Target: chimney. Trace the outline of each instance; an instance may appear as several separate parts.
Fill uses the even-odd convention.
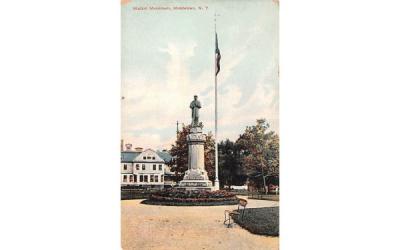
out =
[[[132,148],[132,144],[126,144],[125,143],[126,151],[131,151]]]
[[[124,151],[124,146],[123,143],[124,145],[124,141],[122,138],[121,140],[121,145],[120,143],[121,152]]]
[[[144,149],[140,147],[136,147],[135,150],[135,151],[140,152],[144,151],[142,150]]]

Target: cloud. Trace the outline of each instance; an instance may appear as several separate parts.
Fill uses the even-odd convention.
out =
[[[169,149],[170,147],[174,142],[176,138],[175,136],[171,137],[166,140],[162,140],[160,134],[156,134],[144,133],[142,134],[128,134],[123,137],[124,141],[125,144],[129,143],[133,144],[133,147],[137,147],[150,148],[156,150]]]
[[[185,43],[170,43],[164,48],[159,48],[159,53],[166,53],[169,57],[166,67],[166,75],[163,82],[152,82],[144,76],[139,76],[124,82],[122,91],[125,98],[122,108],[122,134],[123,138],[136,146],[148,147],[158,149],[169,148],[175,138],[176,120],[188,124],[190,120],[190,113],[189,104],[195,94],[204,94],[199,97],[203,104],[200,115],[205,126],[205,130],[214,132],[214,84],[212,80],[212,65],[208,68],[204,69],[197,79],[190,79],[188,60],[195,55],[194,51],[196,44],[192,42]],[[255,124],[256,119],[267,118],[273,130],[279,132],[278,101],[279,94],[277,88],[269,84],[277,70],[277,65],[271,63],[261,74],[258,81],[254,86],[252,93],[244,103],[240,103],[242,96],[241,86],[225,83],[224,91],[219,91],[218,96],[219,108],[219,140],[227,138],[235,140],[239,134],[243,132],[246,126]],[[245,50],[241,48],[241,53],[237,54],[237,58],[228,59],[226,66],[227,71],[235,72],[241,67],[240,63],[245,56]],[[141,131],[151,130],[158,131],[159,134],[148,134]],[[166,134],[160,135],[165,131],[170,131]]]
[[[122,94],[125,98],[122,102],[122,138],[135,146],[148,147],[156,149],[169,148],[175,139],[176,125],[177,120],[181,123],[189,124],[191,119],[189,106],[194,94],[198,94],[203,107],[200,111],[200,119],[204,124],[204,132],[214,131],[214,65],[213,60],[214,36],[195,26],[203,27],[204,18],[199,16],[191,19],[190,25],[183,24],[181,15],[164,13],[169,23],[158,24],[159,20],[151,15],[141,19],[127,14],[127,20],[123,23],[125,32],[122,83]],[[277,33],[275,25],[275,15],[273,10],[267,15],[259,7],[260,13],[255,15],[251,12],[235,12],[234,18],[247,20],[234,25],[221,22],[219,37],[220,47],[222,55],[221,64],[221,71],[218,76],[219,139],[236,140],[238,135],[243,132],[246,126],[255,124],[256,119],[266,118],[271,125],[271,129],[279,132],[279,107]],[[169,27],[182,27],[179,29],[169,29]],[[265,4],[260,2],[260,6]]]
[[[236,86],[231,86],[225,94],[221,94],[219,101],[220,110],[224,111],[219,113],[220,120],[219,118],[220,133],[219,140],[227,138],[234,140],[238,137],[239,134],[243,132],[246,126],[253,125],[257,119],[266,118],[271,125],[271,129],[279,133],[279,115],[278,98],[279,94],[276,88],[270,85],[266,85],[265,78],[257,83],[253,93],[245,104],[238,105],[241,95],[240,89]]]
[[[166,48],[160,48],[159,53],[168,53],[169,59],[165,67],[167,73],[163,82],[152,82],[148,79],[142,76],[125,80],[122,85],[122,94],[125,98],[122,105],[122,134],[123,138],[131,138],[131,140],[144,139],[142,135],[132,135],[136,132],[146,130],[144,129],[163,130],[170,128],[170,135],[167,140],[156,139],[153,134],[151,139],[142,141],[152,147],[164,146],[172,143],[171,136],[175,134],[175,121],[190,123],[190,113],[189,104],[194,95],[199,92],[195,87],[190,78],[188,68],[187,60],[194,55],[194,49],[197,45],[193,42],[183,43],[174,43],[170,42]]]

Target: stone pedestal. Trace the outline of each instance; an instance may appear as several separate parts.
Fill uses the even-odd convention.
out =
[[[187,190],[212,190],[212,184],[208,177],[207,171],[205,170],[204,159],[204,145],[206,137],[202,132],[201,127],[192,127],[187,137],[188,149],[188,169],[185,173],[183,180],[179,184],[179,188],[183,188]]]

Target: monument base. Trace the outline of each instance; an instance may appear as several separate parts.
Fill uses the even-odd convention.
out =
[[[213,190],[213,186],[211,181],[207,180],[183,180],[179,182],[179,185],[177,189],[182,190],[202,190],[211,191]]]
[[[208,177],[207,172],[199,169],[192,169],[185,171],[185,174],[183,180],[179,182],[179,189],[192,190],[206,190],[211,191],[213,190],[213,186],[211,181],[210,181]]]

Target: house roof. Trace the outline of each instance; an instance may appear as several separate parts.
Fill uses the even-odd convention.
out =
[[[172,157],[169,152],[165,151],[157,151],[156,153],[167,163],[171,161],[172,159]]]
[[[122,151],[121,154],[121,162],[133,162],[137,156],[144,152],[130,151]],[[156,151],[158,152],[154,152],[163,160],[167,163],[171,161],[172,160],[172,156],[166,151]]]
[[[122,152],[121,153],[121,162],[133,162],[133,161],[141,152],[128,151],[124,151]]]

